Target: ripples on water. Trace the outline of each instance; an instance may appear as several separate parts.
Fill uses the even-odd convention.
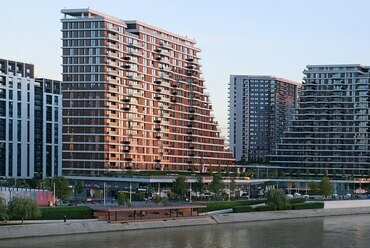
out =
[[[116,232],[95,234],[74,235],[10,240],[0,241],[0,247],[62,247],[73,248],[92,247],[90,248],[100,247],[171,248],[173,247],[180,248],[184,247],[189,248],[208,247],[217,248],[236,248],[241,247],[250,248],[285,248],[306,247],[311,248],[346,247],[370,247],[370,215],[355,215],[349,216],[275,221],[216,225],[145,230]]]

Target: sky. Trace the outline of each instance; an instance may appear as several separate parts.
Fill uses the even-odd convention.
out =
[[[84,8],[88,7],[124,20],[138,20],[190,38],[194,38],[201,49],[203,77],[205,78],[207,90],[210,94],[215,115],[225,136],[227,129],[227,101],[229,76],[237,74],[248,75],[273,75],[300,82],[303,77],[302,70],[309,64],[341,64],[348,63],[370,65],[370,13],[370,1],[362,0],[257,0],[184,0],[129,0],[24,0],[10,1],[0,0],[0,58],[35,63],[36,76],[61,80],[61,8]]]

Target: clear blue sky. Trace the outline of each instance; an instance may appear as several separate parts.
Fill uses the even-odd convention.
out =
[[[25,0],[9,1],[1,0],[0,5],[0,28],[1,32],[0,45],[0,57],[10,59],[35,63],[37,76],[61,79],[61,40],[60,8],[82,8],[89,7],[125,20],[139,20],[188,37],[195,38],[202,51],[203,72],[215,111],[216,118],[225,132],[227,127],[227,85],[230,74],[262,74],[279,76],[298,81],[302,81],[302,72],[306,64],[322,64],[355,63],[370,65],[370,1],[350,0],[257,0],[253,1],[243,0],[236,1],[200,0],[116,0],[112,1],[106,0],[87,1],[81,0]]]

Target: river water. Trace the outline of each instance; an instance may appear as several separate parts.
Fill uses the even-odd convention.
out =
[[[245,248],[254,247],[258,248],[301,247],[315,248],[326,247],[324,248],[370,247],[370,215],[355,215],[353,216],[346,216],[304,219],[269,221],[259,222],[185,227],[158,229],[90,234],[32,238],[8,240],[0,241],[0,247],[56,247],[79,248],[88,247],[92,248],[99,247],[132,247],[139,248],[143,247],[154,248],[180,248],[184,247],[189,248],[197,247],[228,248],[236,248],[241,247]]]

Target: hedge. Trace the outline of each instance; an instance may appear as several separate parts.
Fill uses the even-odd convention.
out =
[[[303,203],[307,200],[304,198],[294,198],[292,199],[288,199],[288,203],[290,204],[294,204]]]
[[[269,207],[271,206],[265,205],[259,205],[261,206],[256,206],[254,209],[254,211],[271,211],[273,210]]]
[[[246,200],[244,201],[233,201],[227,202],[229,201],[219,202],[210,202],[205,205],[208,207],[199,209],[199,213],[215,211],[225,209],[232,208],[236,206],[245,206],[257,204],[264,203],[267,201],[265,200]]]
[[[309,202],[305,203],[302,203],[292,204],[291,207],[292,210],[311,209],[320,209],[324,208],[324,203],[322,202]]]
[[[72,206],[70,207],[58,207],[40,208],[41,214],[41,215],[40,219],[45,220],[53,220],[64,219],[64,216],[66,216],[66,219],[89,219],[93,218],[93,212],[89,207],[83,206]]]
[[[237,213],[248,212],[252,212],[253,210],[254,209],[250,206],[246,205],[247,206],[237,206],[233,207],[233,213]]]

